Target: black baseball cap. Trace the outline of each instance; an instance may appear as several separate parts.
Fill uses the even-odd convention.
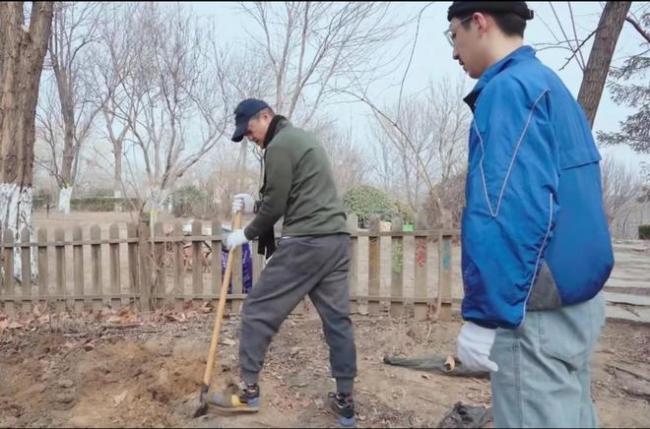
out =
[[[463,1],[454,1],[448,9],[447,19],[450,21],[455,17],[465,16],[476,12],[509,13],[513,13],[520,16],[525,20],[533,19],[534,15],[533,10],[530,10],[525,1],[478,1],[467,0]]]
[[[264,109],[270,106],[262,100],[250,98],[240,102],[234,111],[236,128],[231,140],[235,142],[240,142],[243,138],[247,130],[249,120],[259,112]]]

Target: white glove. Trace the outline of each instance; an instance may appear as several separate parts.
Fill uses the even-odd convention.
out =
[[[247,242],[248,241],[244,233],[244,229],[237,229],[228,235],[226,239],[226,249],[233,249]]]
[[[460,333],[457,340],[457,355],[463,366],[473,371],[487,371],[498,372],[498,365],[489,358],[491,350],[495,340],[496,330],[485,328],[471,322],[466,322],[461,329]]]
[[[255,201],[253,197],[249,194],[243,193],[239,193],[241,194],[236,194],[233,198],[232,208],[233,214],[241,210],[243,214],[244,213],[252,213],[254,208]]]

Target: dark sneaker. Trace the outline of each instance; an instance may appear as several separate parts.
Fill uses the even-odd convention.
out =
[[[244,386],[237,389],[227,389],[222,393],[215,393],[208,401],[219,411],[231,413],[250,413],[259,411],[260,397],[260,391],[259,387],[256,383],[255,385]]]
[[[339,424],[344,427],[352,427],[356,425],[354,405],[352,394],[336,393],[330,392],[328,396],[328,401],[331,409],[337,416]]]

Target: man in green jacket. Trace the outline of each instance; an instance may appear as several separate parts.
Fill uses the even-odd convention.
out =
[[[354,424],[353,382],[356,375],[356,353],[352,325],[349,315],[349,295],[348,274],[350,259],[350,241],[344,209],[336,188],[329,160],[322,146],[314,135],[291,125],[287,119],[274,113],[263,100],[245,99],[235,109],[236,127],[232,140],[239,143],[245,136],[264,150],[264,184],[260,192],[261,200],[256,203],[249,194],[237,194],[233,201],[233,211],[256,212],[254,219],[243,229],[233,231],[226,239],[226,246],[231,249],[257,237],[266,237],[266,256],[275,251],[243,305],[239,357],[242,386],[238,393],[213,396],[212,403],[223,411],[252,412],[259,410],[260,390],[258,380],[268,346],[284,320],[306,295],[310,297],[322,320],[325,337],[330,350],[330,360],[332,375],[336,380],[337,391],[329,394],[329,404],[343,425]],[[273,236],[273,225],[284,216],[282,235],[276,251]]]

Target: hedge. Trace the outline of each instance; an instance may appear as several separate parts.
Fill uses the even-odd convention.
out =
[[[639,239],[644,240],[650,240],[650,224],[646,224],[648,225],[639,225],[638,229],[638,233]]]

